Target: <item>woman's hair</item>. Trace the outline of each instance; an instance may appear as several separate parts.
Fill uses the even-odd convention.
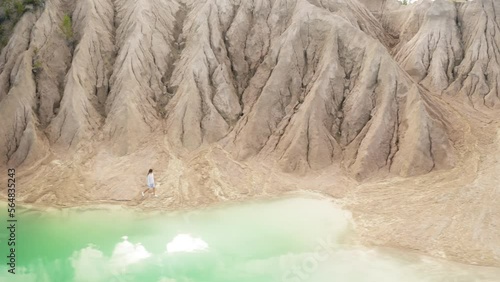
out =
[[[149,169],[148,174],[148,175],[152,173],[153,173],[153,169]]]

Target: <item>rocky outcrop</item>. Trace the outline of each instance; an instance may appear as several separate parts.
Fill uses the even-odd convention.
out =
[[[175,16],[179,9],[179,4],[174,1],[115,1],[117,13],[116,18],[117,29],[116,34],[116,43],[118,54],[114,65],[109,92],[106,101],[106,123],[104,129],[106,135],[114,141],[114,145],[120,154],[125,154],[132,151],[137,146],[138,142],[160,126],[159,117],[159,109],[166,95],[166,76],[175,58],[174,52],[175,46],[174,30],[176,23]],[[112,20],[112,7],[110,7],[109,14]]]
[[[497,1],[482,0],[474,1],[449,1],[422,1],[400,9],[394,9],[393,4],[381,3],[381,10],[385,8],[390,10],[380,15],[385,28],[393,31],[399,38],[399,44],[394,48],[395,58],[406,71],[412,76],[415,81],[435,93],[442,93],[464,99],[470,106],[482,109],[498,109],[498,74],[500,67],[496,58],[499,56],[499,25],[497,16],[499,5]]]
[[[431,3],[423,2],[414,8],[422,14],[415,11],[411,13],[405,25],[409,30],[411,26],[419,26],[418,31],[409,38],[405,35],[409,35],[410,31],[404,30],[405,34],[396,49],[397,51],[395,58],[408,74],[410,74],[415,81],[435,92],[439,93],[447,88],[456,79],[455,68],[459,65],[463,58],[463,52],[460,29],[457,24],[458,17],[456,7],[453,2],[445,1],[435,1]]]
[[[39,129],[39,121],[37,117],[37,109],[38,107],[36,83],[32,74],[32,65],[33,51],[29,50],[31,31],[36,19],[35,15],[29,14],[24,16],[16,27],[15,33],[8,44],[2,51],[0,62],[1,69],[0,76],[0,113],[3,123],[0,129],[0,159],[3,164],[9,163],[13,165],[18,165],[24,163],[33,163],[44,157],[47,152],[47,144],[46,139],[43,134]]]
[[[281,37],[281,42],[273,50],[258,70],[243,97],[246,113],[231,137],[237,157],[243,159],[261,153],[266,156],[272,155],[287,172],[305,172],[311,169],[320,169],[342,160],[359,178],[365,178],[382,170],[392,170],[403,175],[419,174],[431,171],[435,163],[445,166],[450,164],[446,158],[434,159],[433,156],[446,156],[452,151],[439,120],[433,120],[427,113],[426,104],[421,97],[422,93],[392,59],[384,45],[352,25],[341,17],[318,9],[304,1],[296,7],[290,22],[290,28]],[[444,142],[442,146],[432,149],[430,145],[435,137]],[[409,112],[414,106],[419,108],[418,114]],[[412,151],[416,152],[417,158],[407,158]],[[413,138],[423,133],[427,138]]]
[[[15,56],[25,50],[31,55],[36,102],[32,105],[34,130],[48,137],[37,141],[55,148],[72,148],[73,152],[89,141],[101,140],[121,156],[130,153],[152,137],[162,133],[176,150],[189,151],[219,143],[238,160],[253,158],[275,161],[285,172],[296,172],[301,174],[339,164],[360,179],[388,172],[407,176],[427,173],[435,169],[453,167],[454,151],[445,116],[436,114],[442,105],[429,100],[433,93],[458,94],[487,107],[495,107],[497,96],[496,63],[488,63],[497,51],[495,31],[498,27],[494,2],[486,0],[463,4],[440,1],[424,1],[406,7],[386,0],[366,5],[357,1],[315,1],[311,0],[239,1],[234,0],[167,2],[94,1],[90,0],[71,2],[51,0],[42,13],[27,12],[19,27],[25,26],[28,42],[14,44],[22,31],[18,31],[4,51],[1,77],[2,97],[14,88],[9,83],[14,69],[22,66]],[[60,24],[66,15],[71,15],[74,38],[66,38]],[[2,162],[19,150],[20,138],[5,137],[6,142],[16,140]]]
[[[115,153],[126,155],[157,133],[162,133],[176,149],[191,151],[220,142],[238,161],[256,157],[274,161],[285,171],[305,174],[338,163],[361,179],[382,173],[391,172],[405,176],[427,173],[434,169],[452,167],[454,151],[445,115],[437,115],[442,104],[429,101],[434,93],[463,96],[474,106],[496,107],[498,96],[496,52],[498,22],[495,2],[486,0],[458,4],[446,1],[423,1],[406,7],[386,0],[366,5],[357,1],[316,1],[296,0],[256,1],[186,1],[182,2],[78,1],[74,3],[53,0],[48,2],[42,14],[26,13],[10,43],[3,50],[0,97],[5,97],[14,88],[10,83],[14,70],[33,71],[32,79],[35,85],[33,111],[33,129],[48,137],[48,146],[77,148],[89,140],[111,141]],[[10,153],[4,155],[4,163],[19,149],[20,138],[12,138],[10,132],[4,138]],[[63,16],[71,15],[75,38],[66,38],[61,29]],[[18,57],[25,49],[33,65],[24,70]],[[25,39],[20,38],[24,28]]]
[[[458,23],[461,30],[463,43],[465,51],[464,58],[456,70],[456,80],[452,83],[447,91],[448,95],[456,95],[457,91],[459,96],[467,97],[472,105],[482,107],[499,109],[500,105],[499,97],[500,89],[500,50],[500,17],[497,15],[500,10],[500,3],[497,1],[490,1],[482,0],[463,4],[458,9]]]
[[[108,92],[114,48],[113,33],[113,7],[110,1],[85,0],[76,2],[72,15],[72,20],[75,39],[65,38],[61,45],[66,49],[69,44],[68,40],[75,40],[77,45],[73,53],[61,91],[61,95],[56,115],[50,123],[48,130],[52,142],[65,148],[75,146],[81,141],[85,141],[95,134],[102,124],[105,103]],[[59,19],[56,26],[61,24]],[[58,35],[61,36],[61,30]]]

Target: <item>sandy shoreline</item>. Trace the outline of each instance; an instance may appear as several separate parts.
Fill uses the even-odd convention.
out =
[[[183,207],[179,208],[173,207],[145,207],[138,205],[128,205],[126,201],[121,201],[103,200],[102,202],[76,203],[65,205],[52,205],[48,204],[16,202],[16,206],[20,207],[24,210],[45,211],[59,211],[64,209],[89,210],[129,210],[146,213],[181,212],[197,210],[202,212],[204,209],[217,208],[222,208],[242,204],[249,204],[259,202],[270,202],[293,198],[325,199],[330,200],[334,203],[340,205],[339,199],[317,192],[311,191],[292,191],[281,195],[265,196],[256,196],[249,198],[244,198],[222,202],[218,202],[195,207]],[[0,198],[0,205],[4,205],[7,207],[8,203],[5,198]],[[142,200],[147,200],[147,196]]]

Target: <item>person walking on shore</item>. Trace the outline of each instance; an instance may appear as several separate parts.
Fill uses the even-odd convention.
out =
[[[146,192],[150,191],[150,189],[151,189],[155,197],[157,197],[155,189],[155,184],[154,180],[153,169],[150,169],[147,175],[147,184],[148,188],[142,192],[142,196],[144,197]]]

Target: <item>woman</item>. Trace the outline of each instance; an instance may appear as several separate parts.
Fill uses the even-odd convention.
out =
[[[142,196],[144,197],[145,196],[145,192],[148,192],[151,188],[155,197],[157,197],[155,190],[155,184],[154,180],[153,169],[150,169],[147,176],[147,184],[148,188],[142,192]]]

